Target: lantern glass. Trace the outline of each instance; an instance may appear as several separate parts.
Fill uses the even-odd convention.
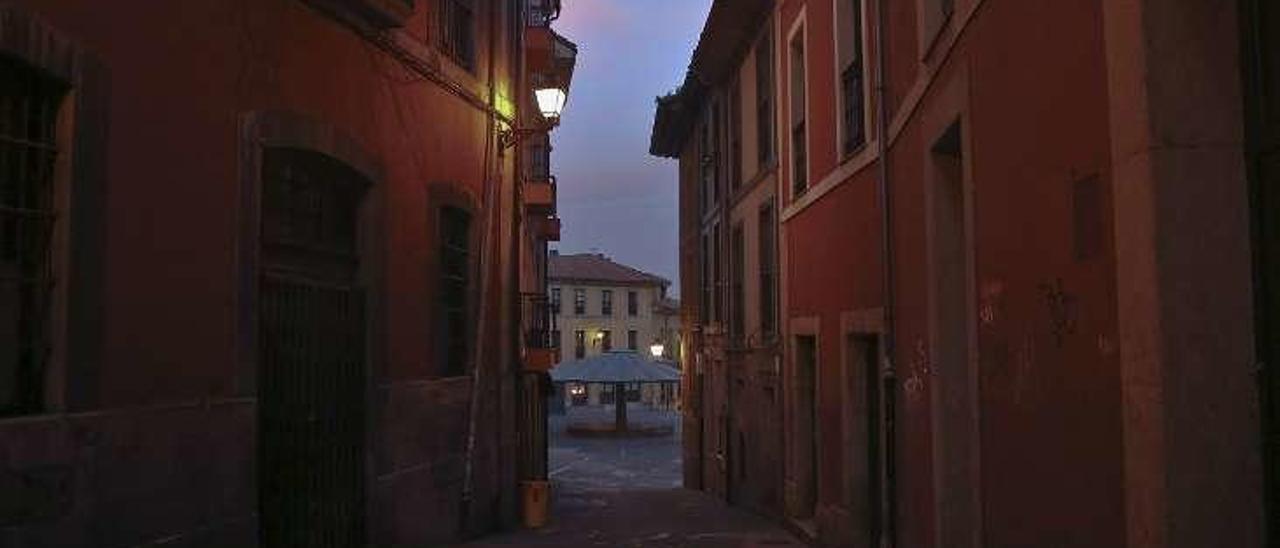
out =
[[[654,358],[659,358],[663,356],[665,349],[664,345],[659,343],[655,343],[649,347],[651,354]]]
[[[567,97],[565,91],[558,88],[550,87],[535,90],[535,96],[538,107],[542,115],[548,119],[555,119],[559,118],[563,110]]]

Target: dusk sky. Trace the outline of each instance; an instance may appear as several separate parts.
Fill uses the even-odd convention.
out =
[[[558,210],[564,224],[559,249],[563,253],[598,251],[624,264],[663,276],[672,281],[671,294],[678,294],[678,217],[676,161],[648,156],[648,148],[656,97],[674,90],[681,82],[712,1],[708,0],[565,0],[563,16],[554,24],[557,31],[579,44],[579,55],[572,88],[561,127],[554,133],[553,173],[558,177]]]

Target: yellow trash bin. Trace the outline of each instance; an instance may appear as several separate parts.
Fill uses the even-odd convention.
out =
[[[543,527],[547,521],[549,501],[549,481],[522,481],[521,486],[523,497],[523,509],[524,525],[528,528],[534,529]]]

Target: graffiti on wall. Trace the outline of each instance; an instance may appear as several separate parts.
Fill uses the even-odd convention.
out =
[[[1042,301],[1046,309],[1049,320],[1049,326],[1051,335],[1057,348],[1062,348],[1066,337],[1076,333],[1077,327],[1077,297],[1065,289],[1061,278],[1057,278],[1051,281],[1042,283],[1039,286]]]

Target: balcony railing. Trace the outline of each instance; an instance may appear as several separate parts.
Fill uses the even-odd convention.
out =
[[[545,27],[549,26],[551,22],[558,18],[561,8],[561,4],[560,0],[529,0],[528,5],[528,26],[537,27]]]
[[[521,327],[524,341],[525,355],[523,366],[526,371],[547,371],[559,361],[558,348],[554,339],[553,320],[549,300],[545,294],[538,293],[522,295]]]
[[[526,348],[553,348],[550,335],[553,318],[551,311],[551,305],[546,295],[539,294],[524,294],[522,301],[522,328]]]

